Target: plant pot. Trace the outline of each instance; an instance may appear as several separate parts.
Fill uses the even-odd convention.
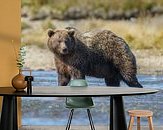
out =
[[[14,77],[13,77],[12,81],[12,85],[16,90],[17,91],[25,91],[23,90],[27,87],[27,83],[24,78],[25,78],[24,75],[23,75],[21,70],[19,70],[19,74],[18,74]]]

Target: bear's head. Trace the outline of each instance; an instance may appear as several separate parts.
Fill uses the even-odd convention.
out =
[[[75,31],[73,30],[49,30],[48,33],[49,39],[48,37],[48,42],[47,44],[50,50],[56,55],[61,56],[65,56],[71,54],[73,52],[75,45],[75,40],[74,35]]]

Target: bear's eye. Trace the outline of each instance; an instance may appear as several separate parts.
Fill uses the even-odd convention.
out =
[[[63,41],[59,40],[58,39],[58,43],[61,43]]]

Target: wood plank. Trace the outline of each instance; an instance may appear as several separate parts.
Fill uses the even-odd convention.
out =
[[[18,130],[65,130],[65,127],[67,126],[21,126],[23,127]],[[88,126],[71,126],[71,130],[90,130],[90,127]],[[106,126],[95,126],[96,130],[110,130],[106,128],[108,127]],[[163,130],[163,126],[154,126],[154,130]],[[147,126],[141,126],[142,129],[140,130],[149,130],[149,127]],[[135,126],[134,125],[133,130],[136,130],[137,128],[137,126]]]
[[[22,126],[24,127],[20,128],[20,130],[65,130],[66,126]],[[71,128],[69,129],[74,130],[90,130],[90,126],[71,126]],[[98,130],[107,130],[107,126],[96,126],[95,129]]]

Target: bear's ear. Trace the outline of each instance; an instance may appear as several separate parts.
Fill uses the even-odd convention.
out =
[[[75,30],[74,29],[70,29],[69,31],[68,29],[68,33],[70,36],[74,36]]]
[[[54,35],[55,32],[54,31],[50,29],[49,31],[48,29],[48,35],[50,38],[53,34]]]

